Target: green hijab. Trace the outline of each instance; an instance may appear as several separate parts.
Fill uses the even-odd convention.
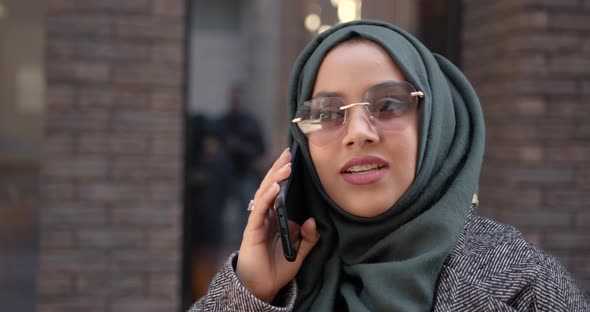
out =
[[[395,26],[381,22],[362,20],[339,25],[319,35],[307,45],[296,61],[289,81],[289,121],[293,118],[298,105],[311,97],[317,73],[323,59],[329,51],[339,43],[359,36],[376,43],[387,51],[409,82],[426,94],[420,105],[419,146],[417,170],[415,180],[403,196],[386,212],[375,217],[365,218],[353,216],[334,203],[326,193],[319,179],[310,156],[307,140],[295,124],[290,124],[289,139],[297,141],[301,147],[301,160],[293,175],[292,194],[286,201],[307,217],[311,216],[315,218],[321,238],[305,261],[296,278],[300,290],[295,311],[332,311],[336,310],[365,311],[427,311],[432,309],[435,296],[437,280],[443,264],[462,230],[474,196],[478,189],[478,182],[484,147],[484,122],[479,101],[471,85],[459,70],[444,58],[431,52],[414,37]]]

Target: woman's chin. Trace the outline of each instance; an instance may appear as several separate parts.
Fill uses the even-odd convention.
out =
[[[362,199],[364,198],[356,198],[340,205],[341,208],[352,215],[359,217],[368,218],[374,217],[382,214],[389,210],[395,203],[391,197],[383,198],[383,200],[379,200],[379,198],[371,197],[373,198]]]

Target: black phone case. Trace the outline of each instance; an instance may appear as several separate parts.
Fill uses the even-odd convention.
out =
[[[274,205],[275,212],[280,234],[285,259],[291,262],[295,261],[297,255],[298,245],[296,249],[292,242],[289,228],[287,208],[286,204],[291,182],[294,176],[296,165],[298,161],[298,146],[296,142],[294,142],[290,149],[292,156],[291,164],[292,168],[292,173],[290,177],[280,182],[280,190],[278,195],[275,200]]]

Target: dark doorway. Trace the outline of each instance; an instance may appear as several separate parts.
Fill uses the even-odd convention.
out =
[[[419,11],[419,36],[426,46],[434,52],[443,55],[457,66],[460,67],[461,54],[462,12],[462,2],[459,0],[421,0]]]

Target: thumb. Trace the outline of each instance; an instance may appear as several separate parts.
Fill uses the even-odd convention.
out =
[[[307,255],[308,255],[319,240],[320,236],[317,230],[316,223],[313,218],[309,218],[309,219],[305,221],[301,228],[301,232],[302,240],[299,247],[297,259],[300,261],[303,261]]]

